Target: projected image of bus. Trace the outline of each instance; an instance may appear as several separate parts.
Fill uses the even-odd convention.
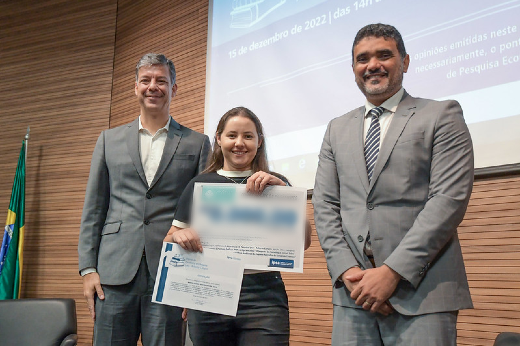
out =
[[[233,9],[230,14],[232,19],[230,27],[233,28],[248,28],[258,23],[268,15],[286,2],[286,0],[234,0],[232,5]]]

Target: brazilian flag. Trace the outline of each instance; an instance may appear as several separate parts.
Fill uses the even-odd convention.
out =
[[[22,274],[23,258],[24,222],[25,200],[25,142],[24,140],[20,153],[14,181],[12,191],[4,234],[0,251],[0,300],[11,299],[16,299],[20,297],[20,293]]]

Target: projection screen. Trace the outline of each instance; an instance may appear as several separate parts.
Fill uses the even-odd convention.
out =
[[[403,83],[407,92],[414,96],[440,100],[454,99],[460,102],[474,142],[476,168],[520,163],[520,103],[515,102],[520,95],[520,0],[445,0],[429,1],[395,0],[240,0],[226,1],[210,1],[205,119],[205,131],[212,139],[218,120],[226,111],[236,106],[246,106],[258,115],[265,127],[268,156],[272,170],[286,175],[295,186],[312,188],[321,144],[326,126],[330,120],[364,104],[364,97],[355,84],[351,64],[351,47],[356,32],[365,24],[381,22],[393,25],[402,33],[411,62]]]

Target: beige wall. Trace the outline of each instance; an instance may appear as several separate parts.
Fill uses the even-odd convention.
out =
[[[62,0],[0,1],[0,120],[2,156],[0,162],[0,215],[7,210],[18,154],[27,126],[31,126],[27,169],[26,236],[22,297],[73,297],[77,302],[80,345],[90,345],[92,326],[82,294],[81,280],[77,272],[77,243],[81,212],[92,150],[101,130],[128,122],[137,116],[138,108],[133,95],[134,66],[140,56],[149,51],[162,52],[173,59],[178,71],[178,93],[173,102],[171,113],[181,123],[199,131],[203,130],[208,3],[202,0],[186,1],[168,1],[98,0],[82,1]],[[520,215],[520,176],[511,176],[477,181],[467,215],[459,231],[476,309],[462,312],[459,319],[459,345],[490,345],[497,332],[507,330],[520,332]],[[329,345],[332,320],[330,284],[323,255],[314,233],[313,244],[306,253],[304,274],[284,275],[290,301],[291,321],[291,345]],[[309,204],[309,215],[312,220],[312,208]]]

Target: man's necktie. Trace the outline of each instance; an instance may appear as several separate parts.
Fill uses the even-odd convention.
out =
[[[373,171],[378,157],[380,141],[380,127],[379,118],[384,111],[384,107],[377,107],[370,110],[369,114],[372,118],[371,123],[366,136],[364,152],[366,163],[368,178],[370,183],[372,177]]]
[[[366,163],[368,177],[369,183],[371,180],[373,172],[378,156],[379,152],[380,136],[380,128],[379,117],[384,113],[384,108],[380,107],[376,107],[369,111],[369,113],[372,117],[371,123],[369,128],[365,142],[365,147],[364,151]],[[375,268],[372,248],[371,244],[370,233],[368,233],[366,238],[364,250],[365,253]]]

